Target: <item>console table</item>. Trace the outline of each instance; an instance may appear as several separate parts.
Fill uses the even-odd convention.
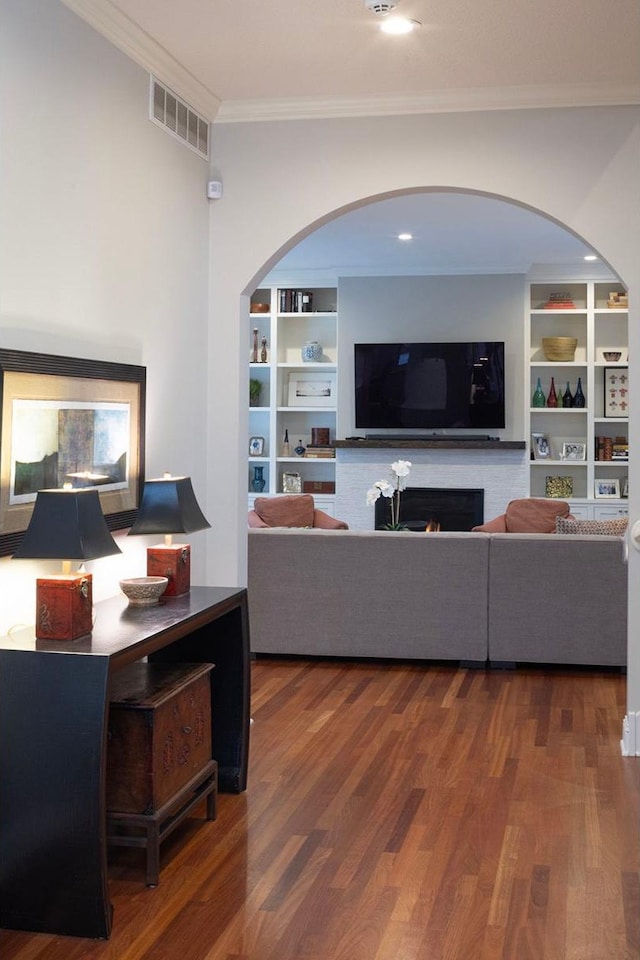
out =
[[[130,607],[123,596],[96,603],[93,634],[71,642],[36,640],[32,629],[16,631],[11,637],[0,640],[0,926],[37,932],[106,939],[111,934],[112,908],[108,898],[106,819],[106,759],[110,680],[117,670],[142,658],[168,662],[211,663],[212,755],[218,764],[220,790],[237,793],[246,789],[249,728],[249,633],[246,589],[192,587],[190,593],[150,607]]]

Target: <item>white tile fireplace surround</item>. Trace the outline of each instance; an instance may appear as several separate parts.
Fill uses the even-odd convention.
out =
[[[484,518],[488,520],[503,513],[509,500],[529,496],[529,454],[527,449],[470,449],[464,448],[428,449],[408,448],[404,446],[378,449],[338,448],[336,452],[336,487],[335,516],[346,521],[352,529],[373,530],[375,509],[366,505],[366,491],[378,480],[394,481],[390,466],[397,459],[409,460],[412,464],[407,486],[417,487],[466,488],[484,488]]]

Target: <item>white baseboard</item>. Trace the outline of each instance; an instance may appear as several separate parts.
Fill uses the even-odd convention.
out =
[[[623,718],[622,730],[621,751],[623,756],[640,756],[640,712],[630,712]]]

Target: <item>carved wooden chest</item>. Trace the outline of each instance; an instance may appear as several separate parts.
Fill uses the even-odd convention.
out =
[[[152,815],[163,807],[212,760],[210,674],[213,664],[175,664],[150,662],[131,664],[114,675],[110,693],[109,730],[107,769],[107,810],[125,813]]]

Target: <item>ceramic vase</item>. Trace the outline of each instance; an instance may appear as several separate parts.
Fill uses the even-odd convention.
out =
[[[301,355],[303,362],[320,362],[323,354],[323,346],[317,341],[308,341],[301,347]]]
[[[252,487],[254,491],[259,493],[263,491],[266,483],[264,476],[264,465],[254,465],[253,472]]]

